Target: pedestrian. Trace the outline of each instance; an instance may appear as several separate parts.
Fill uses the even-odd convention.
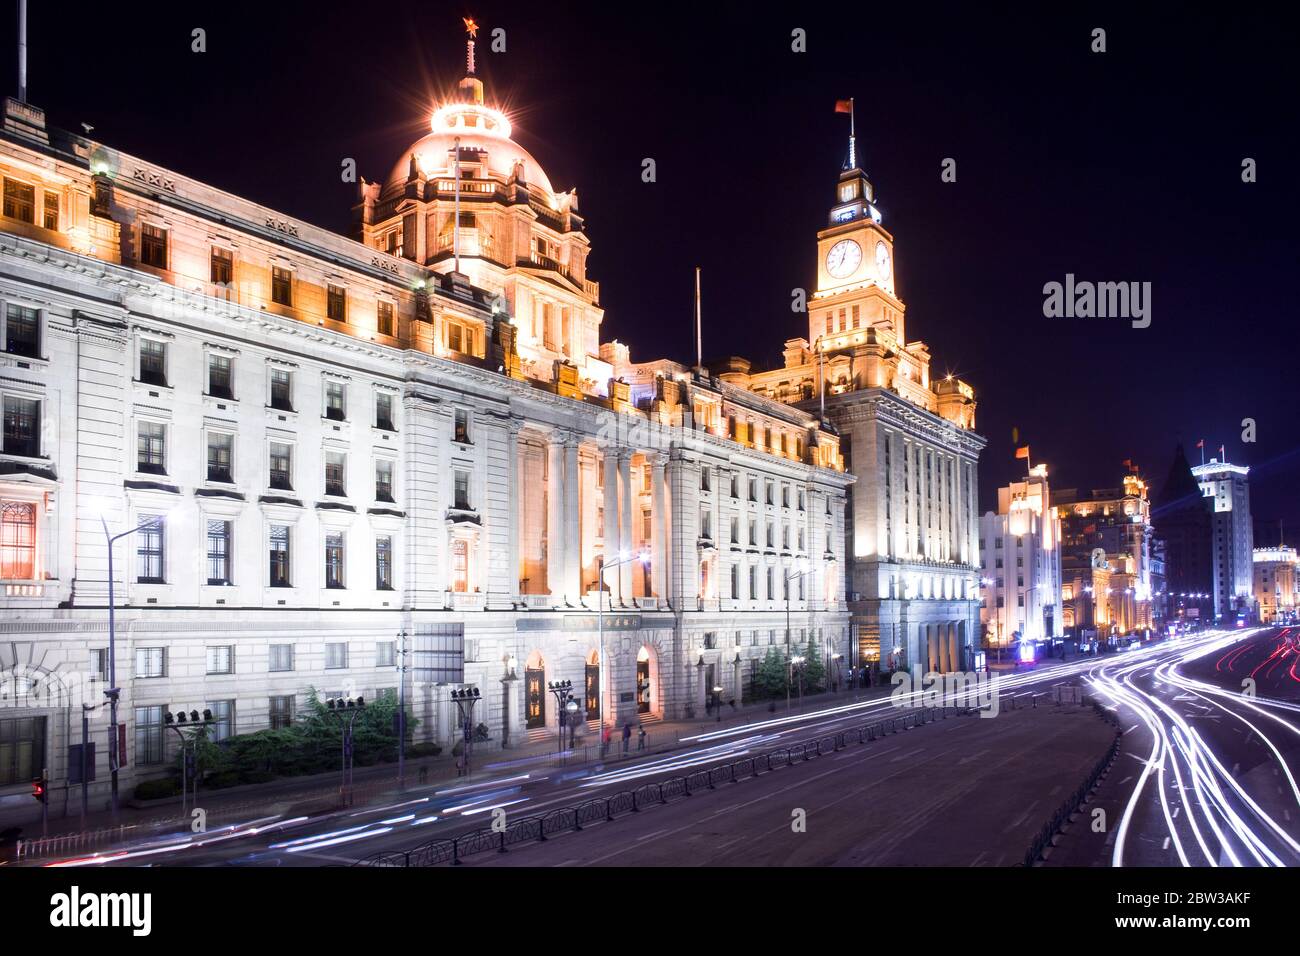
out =
[[[611,732],[608,726],[602,728],[601,749],[601,755],[602,759],[606,757],[611,740]]]
[[[644,751],[646,748],[646,737],[647,735],[643,725],[639,725],[638,742],[638,751]]]
[[[630,739],[632,734],[630,723],[625,723],[622,734],[622,751],[625,756],[629,750]]]
[[[419,784],[424,784],[428,783],[429,771],[427,764],[420,766],[418,773]]]

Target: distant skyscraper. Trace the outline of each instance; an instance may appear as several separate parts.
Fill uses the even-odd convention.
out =
[[[1165,608],[1169,621],[1214,620],[1214,583],[1211,565],[1212,539],[1209,507],[1180,443],[1167,477],[1153,510],[1153,522],[1157,534],[1165,543]]]
[[[1230,618],[1242,613],[1253,616],[1253,528],[1251,518],[1247,467],[1212,459],[1209,463],[1191,468],[1203,495],[1210,503],[1211,555],[1212,588],[1215,617],[1220,623],[1231,624]]]

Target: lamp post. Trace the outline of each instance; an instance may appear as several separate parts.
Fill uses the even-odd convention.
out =
[[[799,563],[795,568],[784,572],[785,586],[784,584],[786,609],[786,652],[787,660],[791,659],[792,650],[791,643],[791,582],[811,574],[813,570],[805,559]],[[787,682],[787,711],[789,712],[791,706],[789,682]]]
[[[469,776],[471,768],[473,713],[474,707],[481,698],[479,690],[475,685],[469,685],[465,687],[451,692],[451,698],[457,705],[461,720],[463,736],[463,776]]]
[[[399,790],[405,790],[405,733],[406,729],[405,712],[405,680],[406,666],[405,661],[407,632],[403,629],[397,634],[397,653],[398,661],[397,666],[399,682],[398,693],[398,709],[396,723],[398,742],[398,778]]]
[[[188,716],[184,710],[175,713],[167,712],[164,718],[166,727],[176,733],[181,747],[182,763],[182,817],[188,816],[187,794],[196,800],[198,778],[197,773],[197,742],[214,722],[211,710],[205,709],[201,714],[196,710],[192,710]]]
[[[711,690],[713,701],[713,705],[716,715],[716,722],[721,723],[721,696],[724,689],[719,685],[715,685]]]
[[[164,524],[162,517],[155,517],[132,528],[114,535],[109,530],[106,516],[101,512],[101,524],[105,535],[107,550],[109,660],[109,688],[104,691],[110,705],[110,732],[109,763],[111,782],[111,812],[113,824],[118,824],[120,811],[119,788],[118,705],[121,691],[117,686],[115,664],[115,603],[113,557],[113,547],[116,541],[138,531],[161,528]]]
[[[572,680],[548,682],[548,690],[555,696],[557,715],[557,754],[563,750],[565,733],[568,716],[568,703],[573,702],[572,687]],[[576,703],[574,708],[576,712]]]
[[[606,723],[605,699],[607,695],[608,683],[608,669],[603,639],[603,594],[605,585],[604,574],[606,570],[637,560],[647,563],[651,560],[649,551],[645,550],[635,554],[624,552],[614,561],[606,563],[602,554],[597,559],[597,599],[599,674],[599,710],[602,738]]]
[[[794,669],[797,667],[799,672],[799,701],[801,709],[802,707],[802,675],[805,658],[800,655],[789,658],[788,678],[787,683],[787,694],[789,698],[789,685],[793,680]]]
[[[578,720],[579,705],[571,694],[565,704],[565,710],[568,716],[569,736],[569,749],[573,750]]]
[[[353,698],[329,698],[326,702],[327,712],[339,721],[342,732],[342,774],[341,795],[345,805],[351,805],[352,801],[353,735],[353,726],[357,717],[365,708],[364,696]]]

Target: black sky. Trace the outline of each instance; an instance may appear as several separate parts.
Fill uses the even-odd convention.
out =
[[[588,272],[601,283],[606,337],[630,343],[634,359],[692,359],[693,266],[704,267],[706,355],[738,353],[775,365],[785,338],[806,333],[806,321],[789,310],[791,288],[815,281],[815,231],[823,226],[846,143],[846,118],[832,112],[836,98],[856,97],[860,153],[896,242],[896,270],[910,335],[930,344],[936,373],[957,372],[979,391],[978,430],[990,439],[980,470],[984,506],[1015,473],[1013,427],[1062,488],[1117,485],[1126,457],[1137,462],[1160,490],[1176,442],[1226,445],[1229,459],[1251,465],[1254,511],[1261,524],[1284,518],[1300,540],[1300,426],[1296,415],[1297,115],[1297,33],[1292,26],[1244,4],[1219,17],[1171,6],[1136,13],[1122,6],[1082,5],[1063,12],[1000,12],[992,5],[809,6],[622,4],[158,4],[105,9],[72,30],[66,5],[32,4],[29,99],[66,129],[91,122],[96,139],[308,221],[345,232],[355,188],[340,181],[341,159],[354,156],[363,175],[380,179],[426,129],[432,96],[463,73],[462,14],[507,31],[504,55],[480,46],[480,73],[558,189],[577,185],[593,248]],[[1045,319],[1042,286],[1067,274],[1098,281],[1151,281],[1153,325],[1140,331],[1121,319]],[[1241,183],[1242,157],[1257,159],[1259,182]],[[1107,53],[1089,52],[1092,28],[1107,29]],[[807,30],[808,53],[791,53],[791,29]],[[190,52],[193,28],[206,29],[208,53]],[[944,157],[957,159],[957,183],[939,180]],[[1243,445],[1241,420],[1257,421],[1258,443]],[[645,157],[657,161],[658,182],[640,181]],[[6,44],[6,77],[14,77],[13,43]]]

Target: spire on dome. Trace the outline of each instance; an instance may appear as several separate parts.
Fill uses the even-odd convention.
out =
[[[462,18],[469,37],[467,41],[467,74],[471,76],[475,73],[474,41],[478,28],[476,23],[473,18]]]
[[[469,38],[467,42],[467,75],[457,84],[463,102],[472,103],[480,105],[484,104],[484,94],[483,83],[475,74],[475,43],[474,39],[479,27],[473,18],[462,18]]]

